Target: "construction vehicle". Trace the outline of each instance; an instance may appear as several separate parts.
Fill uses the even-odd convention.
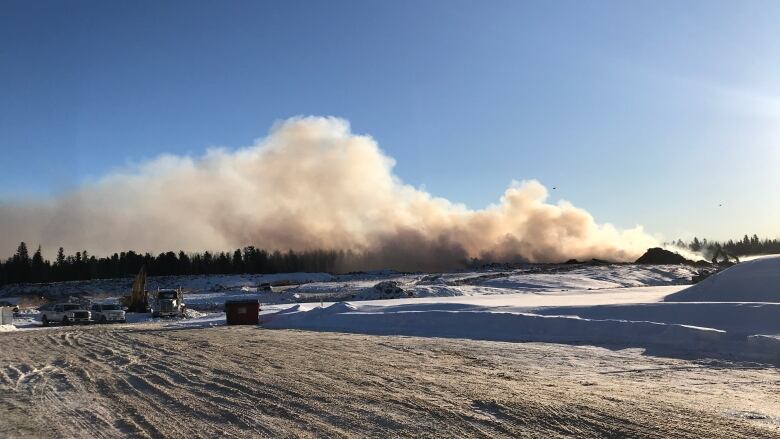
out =
[[[153,317],[184,317],[185,315],[186,306],[183,301],[183,293],[180,287],[179,289],[158,289],[155,299]]]
[[[148,313],[152,311],[149,305],[148,297],[148,293],[145,288],[146,278],[145,266],[142,266],[133,283],[131,295],[122,297],[122,305],[126,307],[128,312],[144,313]]]
[[[716,249],[715,253],[711,260],[713,265],[717,265],[730,266],[736,264],[740,262],[739,258],[735,255],[728,253],[718,246]]]

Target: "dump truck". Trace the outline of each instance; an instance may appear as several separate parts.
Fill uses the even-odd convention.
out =
[[[153,317],[184,317],[185,315],[186,306],[183,301],[183,293],[181,289],[159,289],[155,296],[155,302],[153,308]]]

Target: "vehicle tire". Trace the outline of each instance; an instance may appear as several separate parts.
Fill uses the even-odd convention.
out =
[[[101,316],[100,323],[102,324],[106,324],[107,322],[107,320],[105,316]]]
[[[66,326],[69,326],[70,324],[70,322],[67,317],[63,317],[62,324]]]
[[[49,321],[47,316],[45,314],[42,318],[42,326],[46,327],[49,326]]]

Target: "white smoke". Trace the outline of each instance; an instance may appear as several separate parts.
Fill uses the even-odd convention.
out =
[[[119,250],[131,249],[154,252],[181,249],[187,251],[224,250],[251,245],[272,250],[343,249],[361,253],[365,265],[412,269],[451,269],[472,256],[489,260],[522,260],[534,262],[558,262],[571,258],[582,259],[632,260],[658,242],[639,227],[621,231],[608,224],[597,224],[589,213],[566,202],[547,204],[547,190],[537,181],[514,182],[497,203],[483,210],[472,210],[405,184],[393,173],[394,160],[383,153],[371,137],[351,133],[348,122],[339,118],[309,117],[290,119],[274,126],[269,135],[254,145],[238,150],[212,149],[200,158],[165,155],[124,171],[112,173],[98,181],[51,200],[30,202],[6,202],[0,206],[0,248],[11,253],[20,240],[52,249],[61,246],[71,250],[86,249],[95,254],[109,254]]]

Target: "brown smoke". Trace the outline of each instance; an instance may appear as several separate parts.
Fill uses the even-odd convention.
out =
[[[498,203],[483,210],[471,210],[402,183],[393,173],[394,160],[383,153],[371,137],[352,134],[348,122],[336,118],[308,117],[291,119],[274,126],[269,135],[252,146],[234,151],[213,148],[200,158],[165,155],[134,168],[112,174],[68,194],[44,201],[8,202],[0,205],[0,247],[9,253],[21,239],[47,248],[86,249],[95,254],[108,254],[118,250],[131,249],[156,252],[174,249],[197,250],[220,250],[252,245],[268,249],[347,249],[362,254],[366,266],[422,270],[455,268],[467,258],[478,257],[490,260],[522,260],[534,262],[556,262],[571,258],[584,259],[632,260],[657,242],[640,228],[620,231],[608,224],[598,225],[589,213],[566,202],[547,204],[547,190],[535,180],[511,184]]]

